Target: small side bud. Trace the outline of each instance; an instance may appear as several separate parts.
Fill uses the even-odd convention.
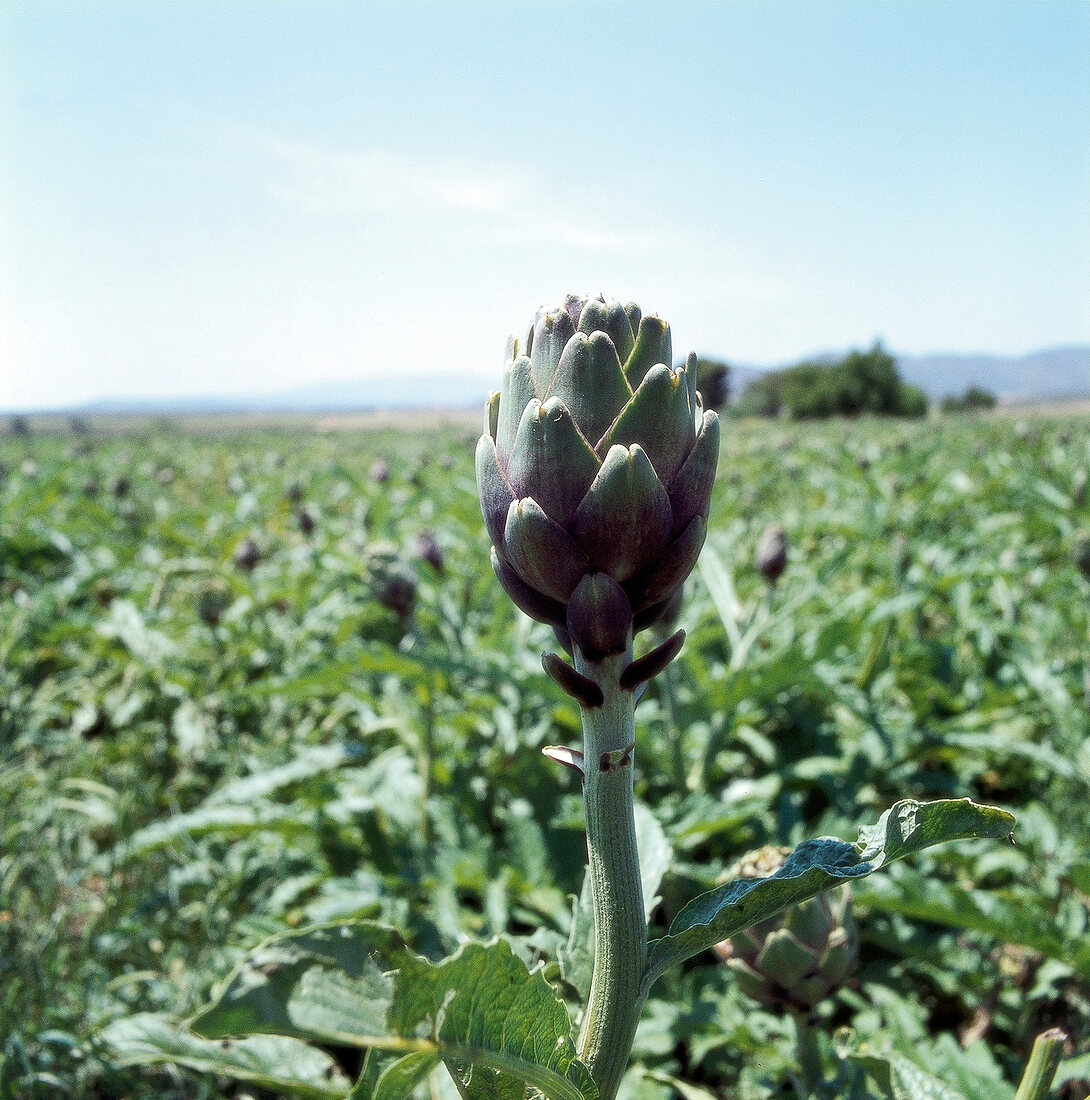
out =
[[[685,630],[679,629],[664,642],[644,656],[628,665],[621,675],[619,681],[621,689],[634,690],[640,685],[645,683],[665,669],[681,650],[685,637]]]
[[[600,707],[604,701],[602,689],[594,681],[580,673],[556,654],[547,652],[542,654],[541,660],[544,670],[555,683],[581,706],[590,709]]]
[[[607,773],[623,767],[631,767],[633,762],[633,755],[635,748],[634,740],[622,749],[601,752],[599,763],[599,770],[603,773]]]
[[[581,779],[585,777],[583,764],[584,756],[581,751],[564,746],[546,746],[541,750],[543,755],[578,773]]]

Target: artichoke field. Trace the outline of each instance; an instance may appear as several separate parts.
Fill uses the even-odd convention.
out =
[[[693,458],[705,419],[682,381],[691,424],[668,465],[642,429],[616,446],[645,454],[671,510],[650,544],[600,550],[572,518],[610,458],[602,442],[652,371],[619,394],[608,425],[578,430],[595,463],[568,518],[536,484],[513,479],[511,450],[527,407],[555,396],[535,382],[503,437],[500,394],[487,438],[510,498],[483,529],[473,459],[480,418],[339,430],[306,420],[231,432],[197,423],[40,425],[0,438],[0,1090],[2,1100],[187,1100],[195,1096],[405,1096],[457,1100],[458,1028],[502,1019],[490,1057],[508,1068],[536,1051],[535,1075],[565,1097],[594,1095],[577,1034],[592,988],[593,910],[585,877],[585,761],[575,756],[587,699],[556,689],[537,662],[557,628],[580,651],[568,617],[577,587],[597,575],[624,593],[636,632],[658,600],[635,579],[659,566],[698,518],[708,516],[698,565],[671,600],[686,642],[667,670],[644,681],[633,736],[608,754],[606,778],[631,778],[649,956],[656,963],[621,1088],[637,1100],[796,1095],[801,1051],[790,1008],[755,1001],[705,942],[727,916],[771,905],[845,858],[858,941],[858,966],[818,1005],[806,1061],[828,1096],[873,1100],[928,1094],[959,1100],[1012,1100],[1035,1035],[1055,1025],[1067,1033],[1053,1098],[1083,1100],[1090,1088],[1090,786],[1086,419],[1038,416],[790,425],[725,419],[712,495],[675,534],[676,471]],[[1015,811],[1014,837],[941,844],[862,876],[854,839],[865,822],[869,865],[920,822],[921,806],[967,797]],[[539,577],[502,540],[513,503],[531,498],[587,561],[569,589]],[[772,915],[824,974],[846,917],[837,925]],[[517,611],[487,564],[491,544],[510,572],[548,612],[543,625]],[[796,863],[753,880],[723,872],[764,845],[792,846]],[[772,958],[730,926],[719,935],[759,978]],[[636,666],[660,643],[667,612],[633,643]],[[486,1066],[475,1078],[515,1096],[509,1078]],[[363,1027],[385,1028],[383,1049],[359,1046]],[[625,653],[582,663],[619,676]],[[649,319],[624,312],[634,349]],[[784,531],[785,561],[772,540],[757,552],[770,524]],[[558,769],[557,745],[580,770]]]

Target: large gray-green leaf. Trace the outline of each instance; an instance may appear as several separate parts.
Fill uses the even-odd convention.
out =
[[[498,1097],[523,1099],[527,1083],[552,1100],[593,1100],[598,1094],[586,1067],[576,1059],[568,1010],[539,971],[531,973],[503,940],[487,945],[464,944],[455,955],[435,965],[421,958],[408,958],[398,974],[388,1021],[391,1032],[406,1039],[413,1036],[434,1042],[464,1097],[470,1100]]]
[[[207,804],[218,804],[229,803],[249,805],[273,793],[286,786],[338,768],[350,759],[342,745],[314,745],[303,748],[290,762],[235,779],[212,793],[207,800]]]
[[[256,831],[278,832],[289,840],[313,831],[313,824],[294,806],[259,801],[251,805],[241,805],[233,803],[206,803],[191,811],[155,821],[134,833],[131,837],[119,845],[112,857],[118,860],[127,860],[164,846],[182,837],[197,836],[208,833],[218,833],[233,837],[240,837]]]
[[[257,774],[233,781],[192,810],[150,823],[117,847],[116,858],[128,860],[181,838],[213,833],[236,837],[262,831],[278,832],[288,840],[313,833],[312,815],[297,805],[278,802],[266,797],[285,787],[326,772],[334,772],[352,760],[341,746],[313,746],[300,753],[296,759],[265,774]],[[338,781],[337,796],[324,807],[331,816],[342,818],[380,808],[401,825],[414,826],[419,815],[419,791],[422,785],[411,759],[400,747],[381,753],[365,766],[352,768]]]
[[[636,834],[645,911],[648,917],[659,899],[657,892],[665,873],[672,861],[672,849],[661,826],[651,810],[643,802],[637,802],[634,807]]]
[[[733,881],[693,899],[676,917],[668,934],[650,945],[649,966],[644,985],[645,992],[665,970],[792,905],[808,899],[847,880],[862,878],[885,865],[938,843],[966,838],[998,838],[1008,836],[1014,824],[1013,816],[999,809],[977,805],[967,799],[923,803],[907,798],[886,811],[874,826],[862,827],[856,845],[830,837],[804,841],[788,857],[783,867],[767,879]]]
[[[366,920],[333,923],[278,935],[260,945],[236,969],[215,1001],[192,1021],[191,1028],[206,1038],[260,1034],[275,1034],[352,1045],[366,1045],[387,1035],[386,1017],[393,993],[393,980],[389,973],[407,957],[401,935],[392,929]]]
[[[352,1085],[329,1055],[296,1039],[277,1036],[262,1036],[236,1040],[211,1040],[195,1036],[166,1015],[146,1013],[114,1021],[103,1030],[102,1037],[115,1052],[118,1062],[124,1065],[151,1064],[176,1064],[253,1083],[277,1092],[318,1100],[341,1100]]]
[[[574,902],[571,924],[567,943],[557,950],[557,959],[564,980],[578,991],[584,1004],[589,994],[593,967],[594,945],[594,929],[593,906],[590,875],[585,874],[580,897]]]

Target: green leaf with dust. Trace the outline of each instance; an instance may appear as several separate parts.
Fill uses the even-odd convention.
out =
[[[864,1069],[891,1100],[967,1100],[963,1094],[921,1068],[914,1062],[897,1052],[876,1047],[872,1044],[860,1041],[846,1029],[837,1035],[837,1048],[840,1056]]]
[[[650,945],[649,966],[644,983],[645,992],[667,969],[741,931],[845,881],[863,878],[883,866],[936,844],[958,839],[1007,837],[1014,825],[1013,816],[997,808],[976,805],[967,799],[923,803],[910,799],[901,801],[885,812],[875,825],[861,829],[855,845],[831,837],[804,841],[789,855],[782,869],[765,879],[733,881],[693,899],[675,918],[668,934]]]
[[[539,970],[531,973],[503,940],[486,945],[464,944],[455,955],[435,965],[421,958],[408,958],[399,971],[387,1024],[399,1036],[433,1042],[466,1100],[523,1100],[528,1084],[553,1100],[595,1100],[598,1094],[586,1066],[576,1058],[569,1011]]]
[[[116,1020],[100,1033],[121,1065],[177,1064],[205,1073],[215,1073],[257,1085],[278,1093],[318,1100],[342,1100],[352,1085],[329,1055],[296,1039],[277,1036],[260,1036],[237,1040],[212,1040],[195,1036],[179,1023],[164,1015],[148,1013]]]
[[[262,943],[235,969],[219,996],[190,1023],[194,1032],[207,1038],[261,1034],[273,1034],[364,1047],[387,1036],[386,1017],[393,993],[393,978],[388,974],[408,957],[400,934],[391,928],[368,921],[346,921],[280,934]]]

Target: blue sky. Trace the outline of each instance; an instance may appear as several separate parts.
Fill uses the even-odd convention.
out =
[[[634,300],[671,321],[676,349],[766,365],[881,339],[893,350],[1021,352],[1090,339],[1090,2],[810,2],[390,3],[4,0],[0,8],[0,408],[66,405],[100,396],[264,392],[384,371],[500,374],[506,334],[525,329],[537,306],[575,290]]]

